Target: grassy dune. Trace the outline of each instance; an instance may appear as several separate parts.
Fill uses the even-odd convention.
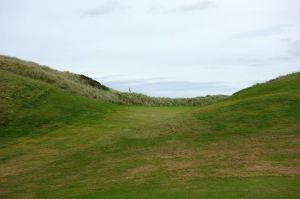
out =
[[[151,97],[143,94],[137,93],[120,92],[109,88],[94,80],[84,75],[75,74],[70,72],[63,72],[52,69],[46,66],[42,66],[36,63],[31,62],[18,59],[17,58],[0,55],[0,72],[8,72],[34,80],[46,83],[54,87],[69,91],[77,95],[83,96],[92,99],[96,99],[102,102],[107,102],[120,104],[133,105],[156,106],[176,106],[207,105],[224,99],[228,96],[222,95],[215,95],[202,97],[186,98],[175,98]]]
[[[72,198],[76,199],[97,198],[238,198],[256,198],[267,199],[300,198],[300,192],[300,73],[291,74],[241,91],[223,101],[207,106],[175,106],[159,107],[128,105],[120,105],[81,96],[67,89],[60,88],[55,85],[2,69],[0,76],[1,121],[0,132],[0,198]]]

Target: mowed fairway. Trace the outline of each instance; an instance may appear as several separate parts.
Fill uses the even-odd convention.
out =
[[[296,74],[245,90],[224,101],[206,107],[157,107],[129,106],[104,103],[82,97],[35,80],[29,80],[6,72],[2,77],[1,87],[2,103],[10,109],[3,110],[11,119],[1,127],[0,174],[0,198],[154,198],[263,198],[267,199],[278,198],[300,198],[300,193],[300,94],[298,86],[300,75]]]

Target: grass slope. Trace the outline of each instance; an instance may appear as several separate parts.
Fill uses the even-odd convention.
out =
[[[0,75],[1,100],[0,179],[0,198],[72,198],[76,199],[95,198],[242,198],[300,198],[300,166],[300,91],[298,87],[300,80],[300,74],[296,73],[267,82],[239,92],[224,101],[204,107],[154,107],[110,104],[83,97],[51,84],[4,71]]]
[[[60,127],[70,123],[80,123],[82,118],[86,121],[91,121],[104,115],[106,111],[105,107],[111,107],[111,105],[93,100],[88,100],[83,97],[75,95],[69,92],[65,92],[50,85],[19,76],[6,72],[5,72],[0,75],[0,85],[1,91],[0,95],[1,105],[0,119],[1,132],[0,137],[2,142],[21,136],[36,135],[51,131],[51,129]]]

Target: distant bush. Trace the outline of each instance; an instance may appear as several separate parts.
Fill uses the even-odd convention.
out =
[[[109,88],[103,85],[97,81],[91,78],[81,74],[80,76],[79,74],[80,78],[81,78],[89,85],[93,87],[94,87],[104,90],[109,90]]]
[[[120,101],[124,104],[135,104],[153,106],[192,106],[207,105],[221,100],[226,98],[228,96],[222,95],[217,95],[201,97],[187,98],[176,98],[156,97],[149,97],[149,96],[137,93],[131,93],[121,92],[123,93],[118,93],[120,99],[123,99]]]

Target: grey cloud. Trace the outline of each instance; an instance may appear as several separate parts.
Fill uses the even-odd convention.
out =
[[[251,31],[241,32],[233,35],[233,38],[244,38],[248,39],[249,38],[264,37],[281,34],[288,30],[292,26],[285,24],[284,25],[280,25],[272,26],[265,28],[253,30]]]
[[[286,48],[286,52],[285,56],[289,58],[294,58],[299,59],[300,57],[300,41],[299,39],[291,38],[287,38],[280,40],[285,44]]]
[[[82,11],[83,16],[94,17],[103,15],[108,14],[114,11],[117,6],[117,1],[113,0],[108,0],[110,1],[107,1],[103,4],[99,6],[94,6],[96,7],[86,9]]]
[[[256,67],[260,67],[263,65],[268,65],[274,63],[275,63],[278,65],[283,64],[290,60],[291,58],[291,56],[289,55],[279,55],[277,56],[272,56],[256,57],[246,56],[238,58],[237,59],[237,63],[243,63],[244,65],[252,67],[252,66]]]
[[[200,1],[190,4],[186,4],[178,6],[176,10],[184,12],[187,12],[199,10],[203,10],[215,5],[213,1],[205,0],[201,1]]]
[[[268,65],[272,64],[281,65],[288,63],[294,64],[295,62],[299,62],[300,56],[300,40],[291,38],[286,38],[281,40],[282,43],[283,41],[284,50],[282,54],[273,55],[255,56],[249,56],[249,55],[237,58],[237,63],[242,63],[249,66],[257,66],[261,67],[263,65]]]
[[[300,57],[300,40],[293,40],[289,42],[290,44],[289,52],[291,56],[295,56]]]

